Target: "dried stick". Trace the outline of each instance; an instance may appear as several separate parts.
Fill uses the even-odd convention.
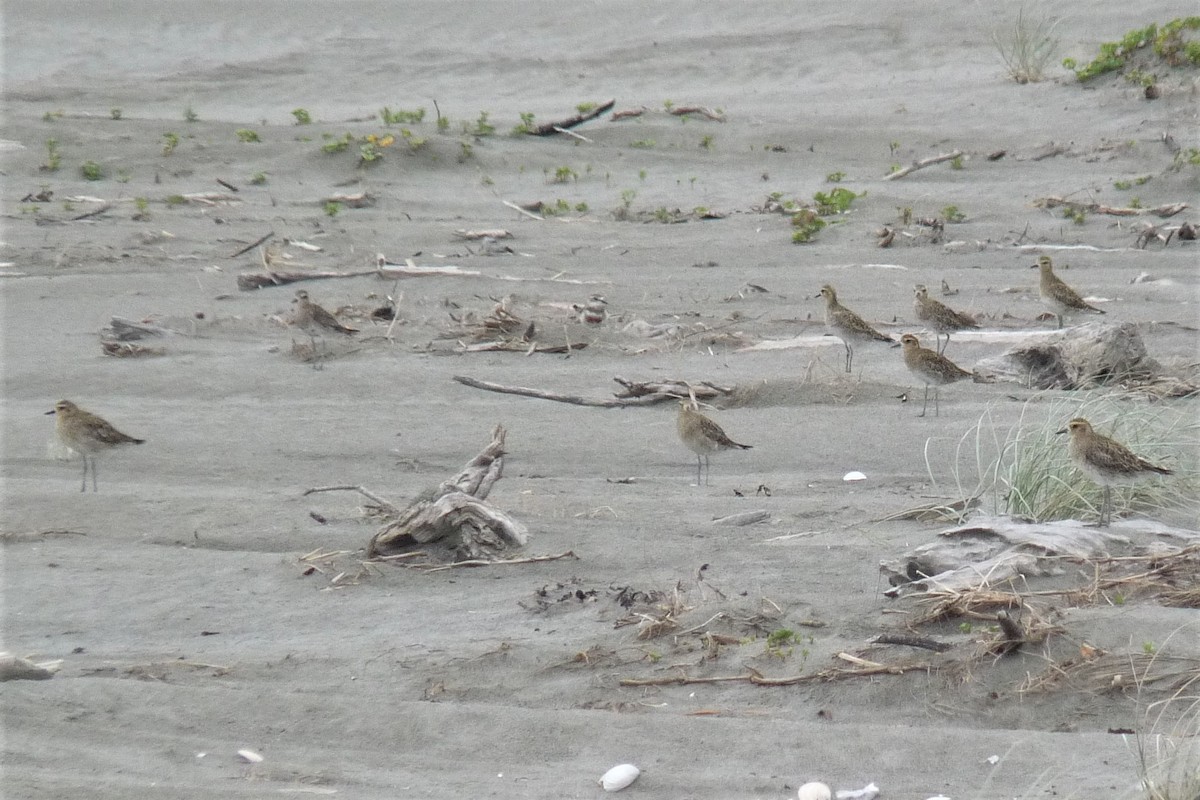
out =
[[[892,644],[931,650],[937,652],[944,652],[951,649],[952,645],[930,638],[904,634],[882,634],[869,641],[873,644]]]
[[[617,398],[593,399],[524,387],[510,386],[480,380],[465,376],[454,376],[453,380],[467,386],[483,390],[530,397],[583,406],[607,408],[650,405],[672,399],[677,399],[675,395],[654,394],[633,398]]]
[[[395,514],[399,514],[399,509],[389,502],[381,498],[362,486],[348,485],[333,485],[335,486],[315,487],[307,490],[302,494],[305,496],[316,493],[335,491],[354,491],[359,493],[366,497],[389,513]]]
[[[502,201],[505,206],[509,207],[530,218],[539,221],[545,221],[544,217],[535,214],[523,208],[519,205],[511,201],[505,200]]]
[[[936,156],[917,161],[907,167],[898,170],[885,176],[884,180],[894,180],[905,176],[913,172],[935,164],[955,159],[961,157],[964,153],[960,150],[954,150],[954,151]]]
[[[578,560],[579,557],[569,550],[559,554],[512,559],[491,560],[475,559],[435,565],[427,564],[402,564],[403,567],[430,573],[463,567],[476,567],[500,565],[515,565],[535,563],[557,560],[567,558]]]
[[[611,110],[615,104],[615,97],[599,105],[588,111],[563,120],[540,125],[529,131],[529,135],[540,136],[546,136],[560,132],[564,129],[572,128],[597,117]]]
[[[272,230],[252,243],[244,247],[229,255],[228,258],[236,258],[263,244],[275,235],[275,232]]]
[[[682,116],[690,114],[698,114],[718,122],[725,122],[724,116],[709,108],[700,106],[678,106],[670,108],[668,113],[677,116]]]

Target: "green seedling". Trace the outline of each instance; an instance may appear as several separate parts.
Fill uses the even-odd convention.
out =
[[[58,148],[58,141],[53,138],[46,139],[47,159],[40,167],[40,171],[54,172],[61,168],[61,154]]]
[[[515,135],[530,134],[534,129],[534,114],[530,112],[524,112],[520,114],[521,123],[513,128],[512,133]]]
[[[450,120],[448,117],[440,116],[437,119],[437,129],[439,133],[444,133],[448,132],[450,125]]]
[[[950,163],[951,169],[960,170],[964,168],[963,156],[957,156],[952,159]]]
[[[48,111],[43,114],[42,119],[45,122],[51,122],[64,116],[64,110],[58,110],[56,111]]]
[[[846,177],[846,173],[841,171],[835,171],[837,172],[829,173],[826,177],[826,181],[832,183],[839,183]]]
[[[267,183],[267,175],[263,172],[257,172],[251,176],[248,182],[252,185],[263,185]]]
[[[823,192],[816,192],[813,196],[816,206],[817,213],[822,216],[828,216],[845,213],[856,198],[863,196],[867,193],[857,194],[850,190],[843,187],[837,187],[827,193]]]
[[[247,143],[257,143],[261,141],[259,134],[254,130],[242,128],[235,131],[235,134],[240,142]]]
[[[810,243],[820,230],[826,226],[826,222],[819,216],[815,210],[806,208],[799,211],[792,216],[791,222],[794,229],[791,241],[795,244]]]
[[[114,107],[110,109],[110,118],[115,121],[122,119],[122,109],[118,107]]]
[[[354,140],[353,134],[347,132],[341,138],[336,138],[331,134],[327,133],[321,134],[326,143],[321,146],[322,151],[328,154],[333,154],[345,151]]]
[[[593,110],[597,107],[597,104],[593,102],[584,102],[576,105],[577,111],[581,114],[585,114]]]
[[[495,135],[495,127],[488,122],[489,113],[481,110],[480,114],[473,127],[465,129],[468,134],[478,137],[488,137]]]
[[[563,165],[557,168],[549,182],[554,183],[566,183],[578,180],[578,174],[568,166]]]
[[[652,149],[657,145],[654,139],[644,139],[642,140],[637,140],[630,143],[631,147],[639,149]]]
[[[187,199],[181,194],[173,194],[166,197],[164,201],[168,207],[176,207],[184,205],[187,203]]]
[[[711,150],[713,147],[714,137],[711,135],[706,135],[701,138],[700,144],[700,148],[707,150]]]
[[[190,105],[185,110],[183,116],[184,120],[189,123],[199,121],[199,116]]]
[[[81,166],[81,174],[84,179],[90,181],[98,181],[104,179],[104,172],[101,166],[96,162],[90,160],[84,162]]]
[[[309,111],[303,108],[296,108],[290,112],[295,119],[295,125],[309,125],[312,121]]]
[[[1113,185],[1115,189],[1123,191],[1128,190],[1132,188],[1132,182],[1125,180],[1118,180],[1114,181]]]
[[[149,201],[144,197],[134,197],[136,212],[132,219],[136,221],[145,221],[149,220],[151,216],[149,212]]]
[[[337,215],[341,210],[342,206],[339,202],[330,200],[325,202],[323,209],[325,214],[332,218],[337,216]]]
[[[957,223],[965,221],[966,215],[962,212],[954,205],[948,205],[941,210],[941,216],[943,220],[949,223]]]
[[[460,164],[472,158],[474,154],[472,144],[464,140],[465,141],[460,141],[460,151],[457,160]]]
[[[579,213],[587,213],[589,209],[588,203],[584,202],[578,202],[575,207],[575,211]]]
[[[394,111],[385,106],[381,110],[379,115],[383,123],[388,126],[396,124],[418,124],[422,122],[427,110],[423,107],[413,110],[398,109]]]
[[[163,143],[161,151],[163,156],[169,156],[174,152],[180,141],[180,137],[175,133],[171,132],[163,133]]]

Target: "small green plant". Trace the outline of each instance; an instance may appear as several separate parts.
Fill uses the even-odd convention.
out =
[[[907,227],[912,223],[914,213],[912,207],[903,207],[898,209],[900,213],[899,215],[901,224]]]
[[[309,111],[303,108],[296,108],[290,112],[295,119],[295,125],[308,125],[312,123],[312,119]]]
[[[1139,209],[1143,206],[1139,197],[1133,197],[1128,201],[1128,205],[1130,208]]]
[[[943,220],[948,223],[957,223],[965,221],[966,217],[965,213],[961,212],[957,206],[953,205],[949,205],[941,209],[940,215]]]
[[[1132,182],[1125,180],[1118,180],[1114,181],[1113,185],[1115,189],[1123,191],[1128,190],[1132,188]]]
[[[323,209],[325,214],[332,218],[337,216],[337,214],[341,211],[342,205],[338,201],[329,200],[324,203]]]
[[[640,169],[638,173],[639,180],[644,181],[646,180],[648,173],[646,169]]]
[[[971,622],[964,621],[959,624],[958,629],[961,632],[965,634],[970,634],[973,630],[973,626]]]
[[[655,220],[661,223],[666,223],[671,221],[672,215],[665,206],[659,206],[653,213]]]
[[[992,42],[1006,67],[1009,75],[1013,80],[1021,84],[1043,80],[1045,69],[1053,57],[1060,41],[1052,35],[1059,20],[1046,16],[1028,17],[1023,6],[1018,9],[1016,20],[1008,30],[994,30],[991,35]]]
[[[485,175],[481,179],[480,183],[484,186],[493,186],[495,182],[490,176]]]
[[[964,167],[963,157],[961,155],[955,157],[950,161],[950,165],[952,169],[957,170],[962,170]]]
[[[173,194],[167,196],[164,201],[168,207],[176,207],[184,205],[187,203],[187,198],[180,194]]]
[[[549,179],[549,183],[567,183],[578,180],[578,174],[568,166],[563,165],[557,168],[554,173],[553,177]]]
[[[466,132],[471,135],[477,137],[489,137],[495,135],[495,127],[488,122],[489,114],[485,111],[481,111],[480,114],[473,127],[468,128]]]
[[[669,99],[665,99],[663,102],[664,109],[669,113],[674,106],[673,101]]]
[[[127,169],[121,168],[117,170],[116,180],[120,183],[128,183],[131,179],[131,172]]]
[[[64,116],[64,110],[57,110],[55,111],[48,111],[43,114],[42,119],[45,122],[51,122]]]
[[[1169,65],[1175,67],[1189,65],[1193,66],[1200,65],[1200,41],[1188,40],[1184,37],[1185,31],[1197,31],[1200,27],[1200,15],[1183,18],[1178,18],[1164,24],[1159,30],[1153,45],[1154,52]]]
[[[401,136],[407,146],[410,153],[415,153],[424,147],[427,143],[427,139],[413,134],[412,131],[406,128],[401,128]]]
[[[118,107],[114,107],[110,109],[110,118],[115,121],[122,119],[122,109]]]
[[[1082,225],[1086,223],[1087,215],[1086,211],[1082,208],[1074,208],[1068,207],[1064,209],[1064,217],[1071,220],[1077,225]]]
[[[58,148],[58,141],[53,138],[46,139],[47,156],[47,160],[38,168],[42,171],[54,172],[60,169],[61,165],[61,154]]]
[[[462,163],[472,158],[474,154],[472,145],[469,141],[462,140],[460,143],[460,151],[456,161]]]
[[[792,215],[791,223],[793,227],[792,242],[795,244],[808,243],[827,225],[814,209],[805,208]]]
[[[345,151],[354,140],[353,135],[348,132],[338,139],[334,135],[327,133],[323,133],[322,137],[325,141],[321,148],[324,153],[331,154],[339,153]]]
[[[896,141],[891,141],[889,144],[890,155],[894,158],[901,146],[900,142]]]
[[[438,132],[443,134],[448,132],[450,125],[450,118],[443,116],[439,116],[436,123]]]
[[[841,171],[838,171],[827,174],[826,181],[830,183],[839,183],[846,177],[846,173]]]
[[[1153,175],[1145,175],[1139,177],[1134,180],[1134,184],[1138,186],[1144,185],[1153,179]]]
[[[1113,604],[1119,606],[1125,605],[1127,599],[1125,595],[1119,591],[1113,595],[1112,600]]]
[[[149,201],[144,197],[134,197],[136,212],[132,219],[136,221],[145,221],[149,220],[151,216],[149,212]]]
[[[248,182],[252,185],[265,185],[267,182],[267,175],[263,172],[255,172],[250,178]]]
[[[1101,44],[1097,57],[1087,64],[1080,67],[1074,59],[1068,58],[1063,60],[1063,66],[1075,73],[1077,80],[1084,82],[1104,74],[1122,69],[1135,52],[1151,44],[1157,36],[1157,26],[1152,23],[1146,27],[1129,31],[1119,42],[1106,42]]]
[[[586,114],[593,110],[597,107],[597,104],[593,102],[583,102],[576,105],[577,111],[581,114]]]
[[[520,124],[514,127],[512,131],[513,135],[519,135],[532,133],[534,129],[534,114],[530,112],[524,112],[519,114],[521,120]]]
[[[235,131],[235,134],[240,142],[247,143],[257,143],[261,141],[259,134],[254,130],[243,128]]]
[[[790,655],[795,647],[800,641],[795,632],[789,629],[782,628],[772,631],[766,638],[766,654],[783,659]]]
[[[700,148],[707,150],[711,150],[713,146],[714,137],[711,135],[706,135],[701,138],[700,144]]]
[[[1155,644],[1151,641],[1145,641],[1142,646],[1143,652],[1147,655],[1154,655],[1157,651]]]
[[[199,116],[190,105],[184,110],[183,119],[187,122],[191,123],[199,120]]]
[[[580,202],[575,205],[575,211],[579,213],[587,213],[589,209],[588,203],[584,202]]]
[[[103,169],[100,164],[94,161],[88,160],[81,165],[81,174],[84,179],[90,181],[97,181],[101,180],[105,177]]]
[[[385,106],[381,110],[379,115],[382,122],[388,126],[393,125],[418,124],[422,122],[427,110],[423,107],[413,110],[398,109],[394,111]]]
[[[867,193],[858,194],[843,187],[837,187],[828,192],[816,192],[813,196],[816,206],[816,212],[822,216],[828,216],[845,213],[855,199],[863,196]]]
[[[631,142],[630,146],[637,149],[652,149],[657,145],[654,139],[643,139]]]
[[[162,156],[169,156],[174,152],[180,141],[180,137],[175,133],[171,132],[163,133],[163,144],[161,150]]]

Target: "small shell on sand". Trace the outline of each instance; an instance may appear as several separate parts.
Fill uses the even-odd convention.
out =
[[[237,755],[243,760],[248,763],[261,763],[264,759],[261,755],[248,749],[242,749],[237,751]]]
[[[832,790],[826,784],[819,782],[810,782],[801,786],[798,791],[798,800],[831,800],[832,796]]]
[[[845,474],[843,478],[843,482],[857,482],[866,480],[866,475],[859,471],[852,471]]]
[[[621,764],[611,768],[601,778],[599,782],[604,790],[612,792],[619,791],[627,787],[635,781],[640,774],[639,768],[632,764]]]

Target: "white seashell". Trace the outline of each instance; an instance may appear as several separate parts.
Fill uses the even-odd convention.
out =
[[[998,755],[990,755],[986,760],[987,763],[994,766],[999,763],[1001,759]]]
[[[798,793],[798,800],[831,800],[832,796],[832,791],[828,785],[820,782],[810,782],[800,786]]]
[[[237,755],[245,761],[249,763],[261,763],[265,759],[257,753],[248,749],[243,749],[238,751],[237,750]]]
[[[837,790],[835,797],[839,800],[873,800],[881,794],[878,786],[872,782],[862,789],[856,790]]]
[[[843,482],[857,482],[866,480],[866,476],[862,472],[856,471],[852,471],[843,476]]]
[[[627,787],[635,781],[640,774],[639,768],[632,764],[620,764],[609,769],[601,778],[599,782],[603,790],[612,792],[619,791]]]

